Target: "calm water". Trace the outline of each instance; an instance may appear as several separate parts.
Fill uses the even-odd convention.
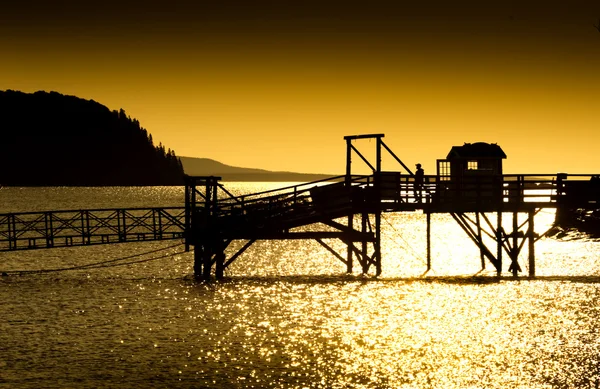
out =
[[[478,251],[454,221],[445,215],[433,215],[432,277],[420,278],[425,269],[425,218],[421,213],[387,214],[383,217],[383,277],[344,276],[345,266],[314,241],[256,243],[227,270],[227,280],[207,285],[192,280],[192,257],[178,241],[150,242],[0,254],[0,271],[52,269],[129,257],[131,261],[147,260],[133,265],[41,274],[12,275],[0,278],[0,388],[465,388],[599,388],[600,380],[600,242],[541,239],[536,245],[538,280],[480,279],[458,277],[477,273],[481,267]],[[182,205],[182,188],[155,187],[151,188],[0,188],[0,212],[52,209]],[[231,184],[227,186],[232,192],[241,193],[279,184]],[[544,211],[536,217],[536,230],[544,232],[554,215]],[[493,274],[490,264],[482,274]],[[342,244],[330,242],[342,251]],[[526,251],[521,262],[526,265]]]

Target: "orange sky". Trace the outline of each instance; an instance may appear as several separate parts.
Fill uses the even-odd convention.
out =
[[[420,161],[428,174],[435,174],[435,159],[444,158],[452,145],[481,141],[497,142],[507,154],[506,173],[600,173],[600,33],[594,26],[600,17],[600,1],[431,1],[421,6],[400,1],[239,1],[210,1],[155,3],[108,2],[101,8],[73,2],[15,4],[0,12],[0,89],[55,91],[97,101],[112,109],[122,108],[138,120],[155,138],[180,155],[212,158],[231,165],[269,169],[322,173],[342,173],[345,161],[344,134],[386,133],[385,141],[410,168]],[[384,160],[384,168],[395,170],[396,166]],[[360,142],[359,148],[369,150],[369,142]]]

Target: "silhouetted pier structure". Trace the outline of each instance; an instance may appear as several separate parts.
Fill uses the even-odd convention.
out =
[[[314,239],[345,264],[348,273],[352,273],[356,262],[365,274],[373,267],[377,276],[382,272],[381,249],[381,215],[385,212],[408,212],[422,210],[427,216],[427,270],[431,269],[430,243],[431,213],[449,213],[480,250],[482,269],[488,260],[500,275],[504,266],[504,255],[508,257],[508,271],[516,276],[521,270],[518,257],[527,243],[529,276],[535,276],[535,243],[540,237],[534,231],[534,216],[543,208],[597,208],[600,201],[600,189],[591,175],[502,174],[502,159],[507,157],[498,145],[483,143],[468,144],[452,148],[446,160],[437,160],[437,174],[425,176],[422,184],[415,181],[415,175],[383,141],[384,134],[346,136],[346,174],[326,181],[319,181],[236,197],[228,192],[218,177],[186,177],[186,244],[195,247],[195,273],[198,278],[209,279],[214,272],[215,278],[221,278],[225,269],[257,240]],[[375,162],[369,161],[352,142],[363,139],[375,140]],[[382,152],[387,152],[403,168],[404,174],[400,171],[384,171],[381,166]],[[355,154],[374,172],[370,175],[352,175],[352,165]],[[346,246],[345,254],[337,252],[324,239],[340,239]],[[227,259],[226,250],[233,240],[242,240],[246,243]],[[512,219],[508,230],[502,218],[508,215]],[[519,214],[526,216],[524,221],[519,221]]]
[[[230,193],[217,177],[186,177],[185,192],[185,207],[73,210],[0,214],[0,251],[6,251],[173,239],[185,239],[186,248],[194,246],[194,273],[198,279],[222,278],[226,268],[235,261],[257,240],[313,239],[346,265],[347,272],[352,273],[356,264],[365,275],[373,268],[376,276],[382,273],[381,243],[381,217],[383,213],[422,211],[426,216],[427,270],[431,270],[431,213],[449,213],[480,250],[482,270],[489,261],[500,275],[507,259],[507,270],[516,276],[521,270],[519,259],[523,248],[527,244],[529,276],[535,276],[535,243],[540,237],[534,231],[534,217],[543,208],[557,208],[557,220],[576,209],[600,209],[600,175],[502,174],[502,160],[507,157],[498,145],[483,143],[468,144],[453,147],[445,160],[437,160],[437,175],[425,175],[421,184],[414,174],[383,141],[384,134],[346,136],[346,174],[338,177],[256,193],[237,196]],[[353,143],[364,139],[374,140],[376,161],[369,161]],[[357,157],[373,171],[369,176],[352,174],[353,157]],[[388,153],[401,169],[388,171],[382,169],[382,153]],[[345,252],[338,252],[328,243],[327,239],[339,239],[345,244]],[[228,248],[233,241],[244,241],[240,248],[228,257]]]

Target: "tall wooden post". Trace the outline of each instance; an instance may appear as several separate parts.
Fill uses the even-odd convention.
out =
[[[347,246],[347,253],[346,272],[350,275],[353,271],[353,253],[352,246],[353,242],[352,242],[349,237],[347,241],[346,240]],[[348,215],[348,225],[349,229],[353,229],[353,215]]]
[[[497,250],[497,259],[498,263],[497,272],[497,276],[501,276],[502,271],[503,249],[504,230],[502,224],[502,210],[500,209],[497,213],[497,228],[496,232]]]
[[[534,249],[535,245],[534,220],[535,214],[533,210],[530,210],[528,215],[529,219],[527,235],[528,242],[529,260],[528,264],[529,266],[529,277],[535,277],[535,253]]]
[[[212,213],[213,209],[212,204],[213,199],[212,192],[212,185],[213,181],[210,176],[205,182],[205,200],[204,215],[206,232],[204,236],[201,237],[203,249],[202,268],[203,272],[202,277],[205,281],[209,281],[211,276],[212,268],[212,257],[213,253],[212,246],[212,236],[207,236],[207,234],[212,235],[213,230],[212,228]]]
[[[225,255],[224,250],[222,245],[216,250],[218,250],[216,254],[215,255],[215,278],[219,280],[224,278],[224,273],[225,265],[224,267],[225,259]]]
[[[185,251],[189,253],[190,247],[190,240],[188,236],[191,230],[190,226],[191,222],[191,211],[190,184],[188,176],[185,176],[185,217],[184,215],[185,221],[184,220],[185,227],[184,231],[185,245]]]
[[[345,183],[347,192],[351,199],[351,172],[352,154],[351,139],[346,139],[347,147],[346,154],[346,172]],[[353,271],[353,260],[352,243],[349,239],[347,242],[347,261],[346,263],[347,267],[346,272],[350,275]],[[353,213],[351,212],[347,218],[347,224],[349,229],[353,229]]]
[[[376,270],[376,275],[378,276],[382,274],[381,241],[381,146],[381,137],[377,137],[376,158],[375,187],[376,196],[375,217],[375,233],[374,254]]]
[[[480,222],[480,216],[479,212],[476,212],[477,235],[479,242],[483,242],[482,237],[482,230]],[[485,268],[485,259],[484,255],[483,246],[481,245],[479,246],[480,250],[480,259],[482,268],[480,269],[484,270]]]
[[[361,254],[363,263],[368,263],[368,245],[367,241],[363,240],[361,243],[362,245],[361,250]],[[363,236],[365,236],[367,232],[367,223],[369,215],[368,212],[363,212],[361,218],[361,231],[363,234]]]
[[[202,267],[203,263],[203,253],[202,246],[198,244],[197,243],[194,247],[194,275],[196,279],[196,280],[200,280],[202,277],[203,271]]]
[[[513,216],[512,239],[511,262],[511,267],[513,276],[516,277],[518,276],[519,265],[518,264],[519,245],[518,238],[518,212],[513,212]]]
[[[426,251],[427,257],[427,272],[431,270],[431,214],[428,209],[427,211],[426,209],[426,221],[427,227],[426,225],[427,244],[426,248],[427,252]]]
[[[210,246],[205,246],[203,247],[202,266],[202,279],[205,281],[210,281],[212,268],[212,254],[213,254]]]
[[[213,249],[214,258],[211,258],[215,264],[215,278],[218,280],[223,279],[225,266],[225,245],[223,242],[223,237],[221,233],[220,226],[217,225],[218,221],[218,203],[217,190],[218,184],[215,180],[212,195],[213,196],[212,205],[211,228],[214,232],[210,243]]]

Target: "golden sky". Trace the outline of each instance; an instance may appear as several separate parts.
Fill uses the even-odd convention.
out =
[[[97,101],[112,109],[124,109],[152,134],[156,143],[161,142],[181,156],[207,157],[235,166],[318,173],[343,173],[345,161],[344,134],[385,133],[385,141],[410,168],[420,161],[428,174],[435,174],[435,160],[446,156],[452,145],[481,141],[498,143],[506,153],[505,173],[600,173],[600,32],[594,26],[600,19],[600,2],[596,0],[498,1],[362,1],[268,0],[200,1],[192,2],[55,2],[19,2],[0,11],[0,89],[55,91]],[[357,144],[361,150],[370,150],[373,145],[366,141]],[[399,167],[385,159],[384,169],[393,170]]]

